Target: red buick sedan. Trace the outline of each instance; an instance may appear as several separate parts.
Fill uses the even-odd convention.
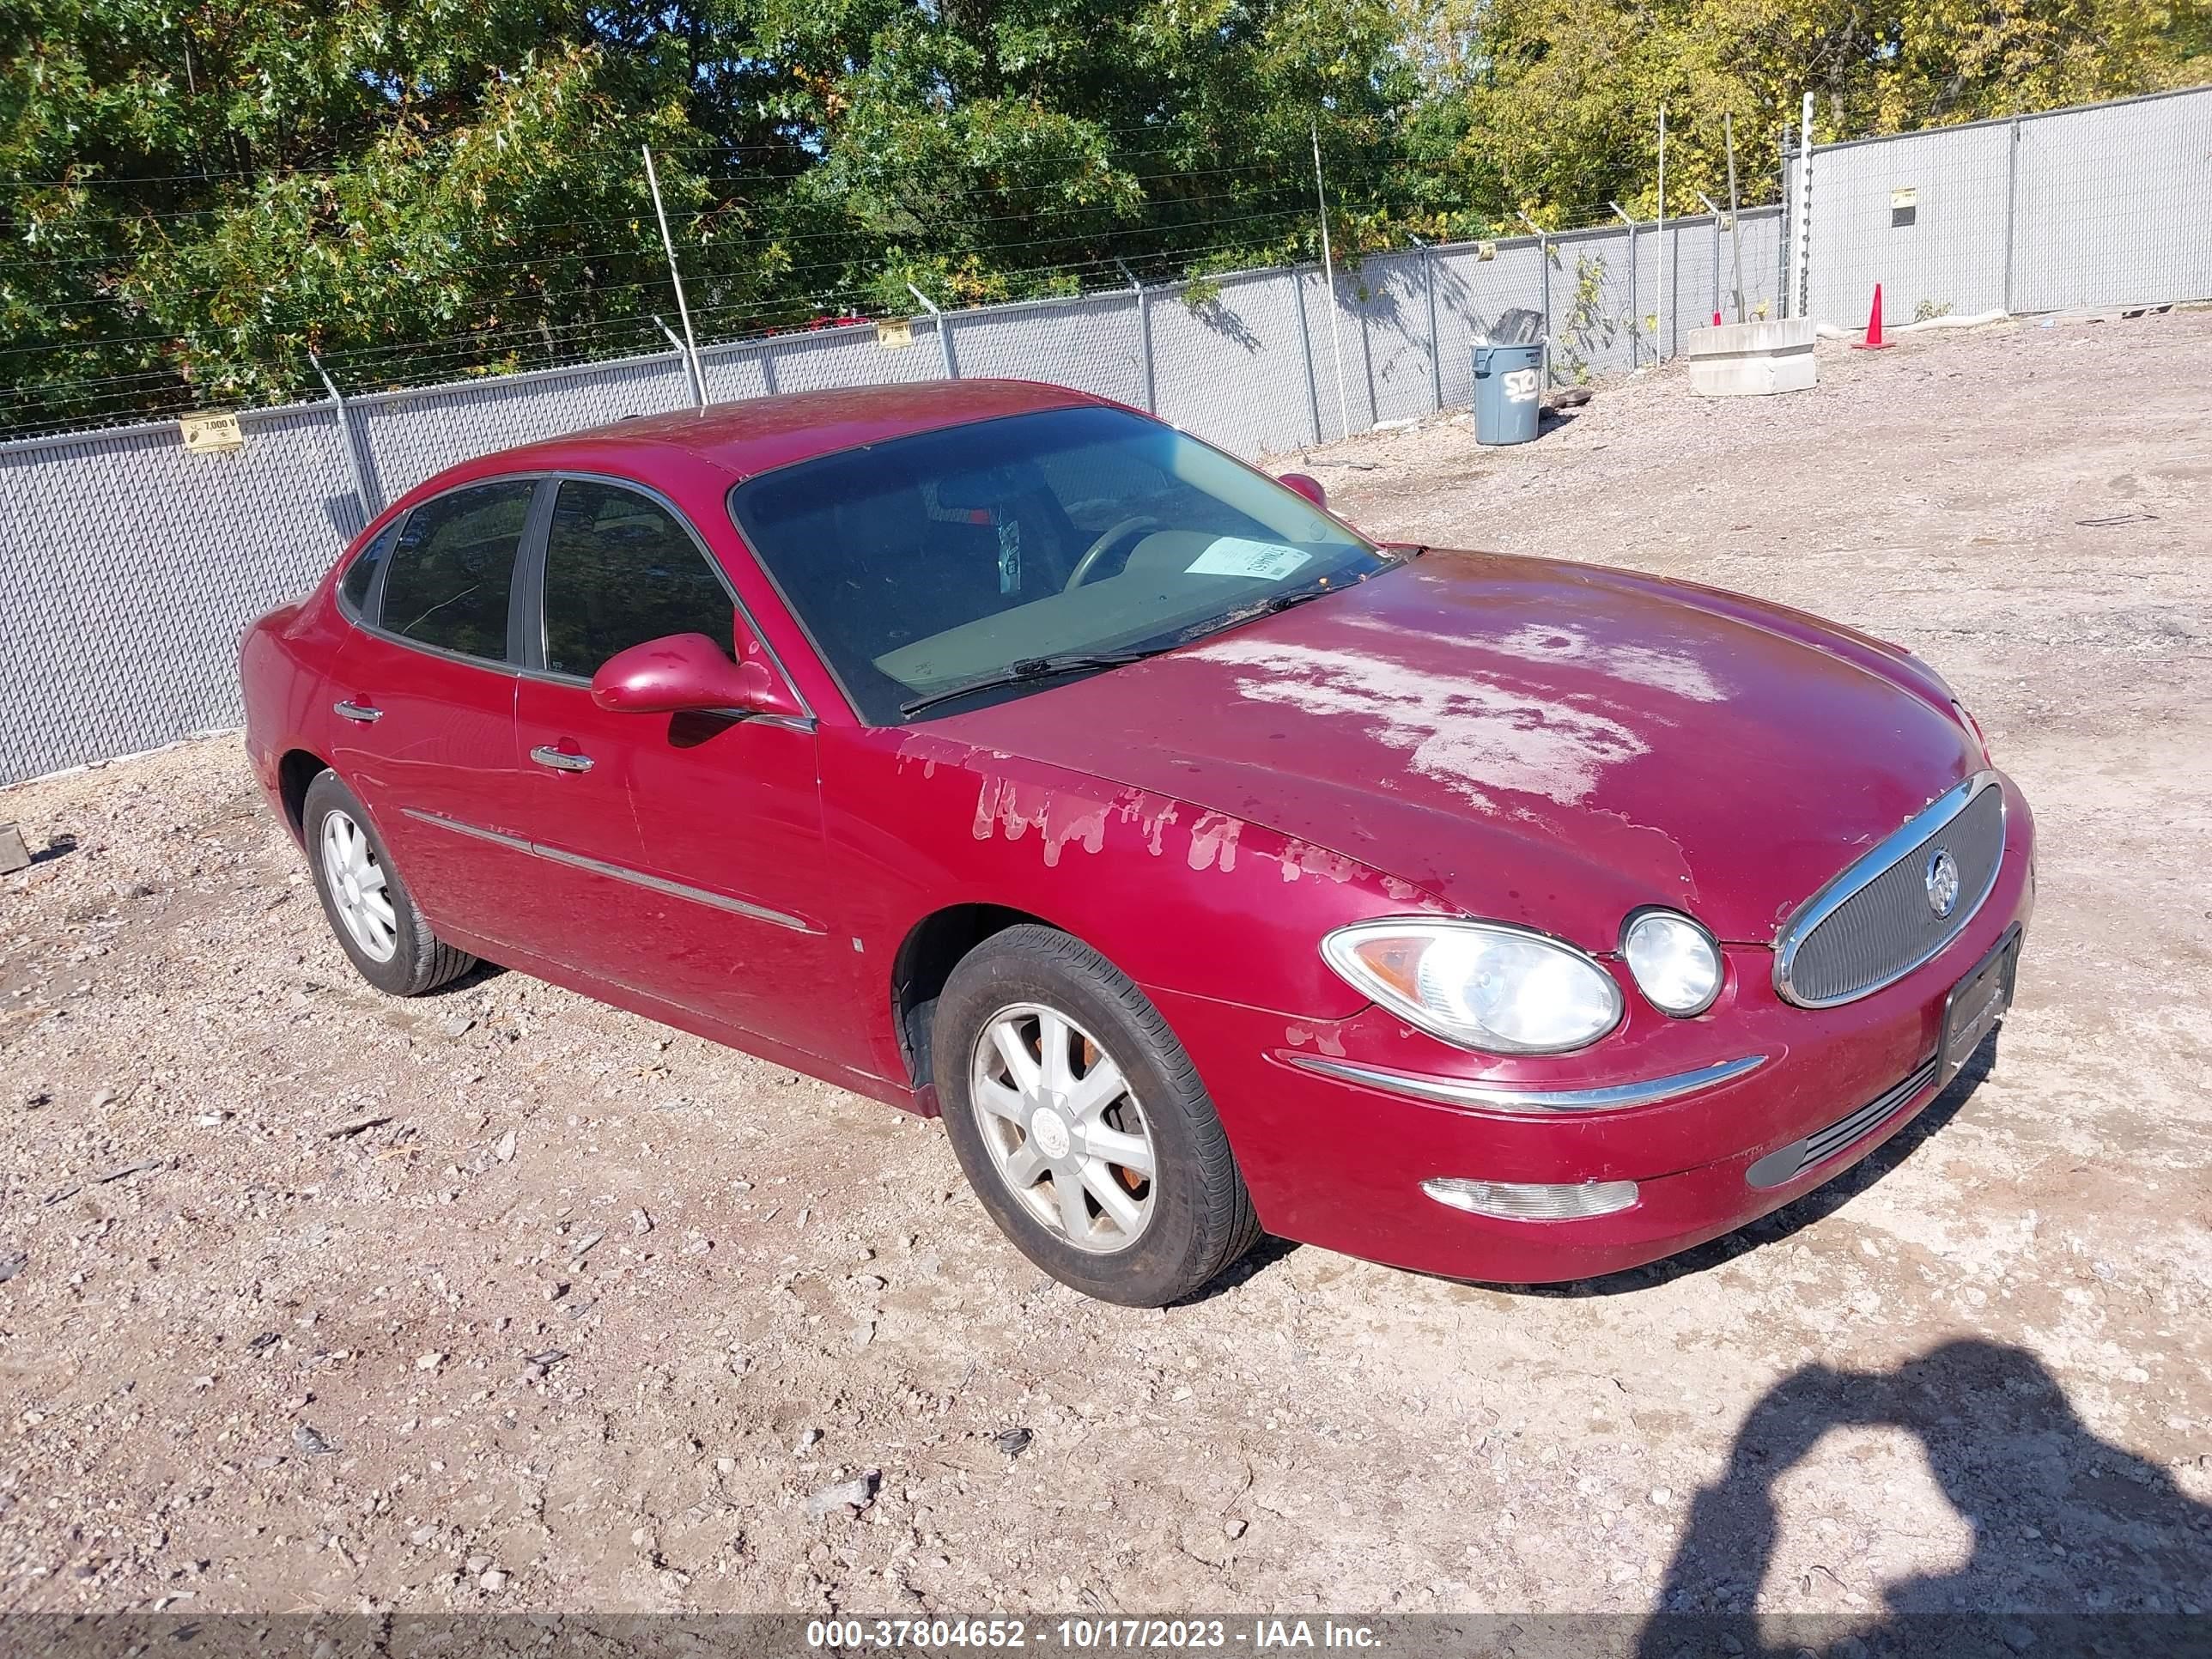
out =
[[[337,941],[374,986],[411,996],[486,958],[943,1121],[981,1203],[1026,1256],[1067,1284],[1115,1302],[1157,1305],[1195,1291],[1267,1231],[1411,1268],[1492,1281],[1566,1280],[1647,1262],[1741,1226],[1863,1158],[1934,1098],[2006,1011],[2032,895],[2030,811],[1939,676],[1905,650],[1771,604],[1594,565],[1375,544],[1330,515],[1311,479],[1274,480],[1134,410],[1042,385],[969,381],[782,397],[618,424],[470,461],[416,489],[368,529],[313,595],[253,624],[241,650],[249,751],[274,807],[303,845]]]

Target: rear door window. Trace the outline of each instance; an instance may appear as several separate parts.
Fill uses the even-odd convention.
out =
[[[537,481],[514,478],[455,490],[417,507],[409,514],[392,553],[385,578],[379,623],[384,629],[407,640],[493,662],[508,660],[508,609],[517,556]]]
[[[544,581],[544,666],[556,673],[588,679],[610,656],[647,641],[688,632],[706,635],[727,654],[733,648],[734,601],[691,534],[667,509],[636,491],[603,483],[570,478],[560,484],[546,544]]]

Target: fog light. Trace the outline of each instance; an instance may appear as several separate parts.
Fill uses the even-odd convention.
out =
[[[1472,1212],[1505,1219],[1540,1221],[1586,1218],[1613,1213],[1635,1204],[1638,1188],[1634,1181],[1592,1182],[1575,1184],[1517,1183],[1442,1176],[1423,1182],[1422,1189],[1435,1200]]]

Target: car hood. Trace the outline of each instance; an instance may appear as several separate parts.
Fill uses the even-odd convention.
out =
[[[1613,948],[1624,915],[1639,903],[1680,907],[1731,942],[1771,942],[1782,919],[1868,847],[1984,763],[1938,677],[1895,647],[1777,605],[1601,567],[1497,555],[1431,553],[1332,596],[1224,631],[1154,659],[942,721],[946,734],[1237,816],[1412,882],[1467,913],[1527,923],[1601,951]]]

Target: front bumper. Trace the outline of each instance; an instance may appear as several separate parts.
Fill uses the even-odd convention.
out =
[[[1843,1173],[1905,1127],[1940,1094],[1944,1079],[1932,1066],[1948,992],[2033,910],[2032,817],[2008,781],[2007,845],[1996,884],[1968,925],[1934,958],[1884,990],[1843,1006],[1814,1011],[1784,1004],[1771,987],[1772,952],[1761,947],[1728,947],[1727,985],[1711,1011],[1689,1021],[1661,1016],[1624,980],[1632,1014],[1620,1030],[1578,1055],[1510,1061],[1457,1051],[1375,1007],[1344,1021],[1314,1021],[1174,993],[1152,993],[1206,1079],[1264,1227],[1278,1235],[1413,1270],[1492,1282],[1554,1282],[1601,1275],[1656,1261],[1735,1230]],[[1422,1182],[1440,1177],[1515,1183],[1638,1182],[1636,1202],[1612,1214],[1571,1220],[1510,1220],[1447,1207],[1423,1192]],[[1504,1113],[1483,1091],[1625,1090],[1710,1073],[1711,1079],[1643,1104],[1591,1111]],[[1445,1081],[1469,1097],[1455,1101],[1352,1079],[1372,1071]],[[1793,1176],[1772,1184],[1777,1156],[1839,1131],[1849,1130]]]

